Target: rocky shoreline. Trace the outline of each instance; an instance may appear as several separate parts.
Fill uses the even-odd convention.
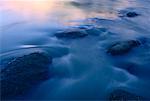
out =
[[[35,52],[33,52],[33,53],[19,57],[15,57],[14,59],[10,60],[6,63],[4,67],[1,71],[0,78],[1,76],[0,82],[1,80],[1,94],[2,100],[8,99],[12,99],[12,98],[25,93],[34,86],[50,78],[50,73],[52,72],[48,70],[50,66],[53,62],[53,58],[43,53]],[[103,33],[113,34],[105,28],[97,26],[91,25],[78,25],[80,26],[76,26],[62,30],[56,32],[53,37],[55,37],[59,40],[72,40],[81,39],[85,38],[89,36],[99,36]],[[142,43],[144,38],[141,40],[137,38],[133,38],[131,39],[120,41],[115,41],[114,43],[110,43],[109,45],[110,46],[105,48],[106,52],[105,50],[106,55],[111,55],[114,59],[115,57],[116,56],[123,56],[131,52],[132,54],[132,50],[137,49],[135,48],[140,48],[145,43]],[[108,95],[108,100],[111,101],[120,101],[133,100],[140,101],[144,99],[142,96],[139,96],[123,90],[116,90],[114,91]],[[127,13],[123,13],[122,12],[121,17],[133,18],[141,15],[135,12],[125,12]],[[133,70],[132,72],[134,72],[134,70],[132,66],[128,66],[126,70]],[[94,18],[91,20],[99,20],[99,18]],[[74,3],[74,5],[80,6],[79,5],[79,4]],[[144,42],[146,42],[145,39]]]

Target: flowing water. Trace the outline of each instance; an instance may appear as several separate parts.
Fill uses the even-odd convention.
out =
[[[25,95],[21,98],[33,100],[37,99],[42,100],[49,100],[53,99],[57,100],[70,99],[78,99],[80,100],[85,99],[92,100],[105,99],[108,93],[112,92],[113,90],[120,89],[142,96],[146,98],[150,98],[150,66],[150,19],[150,4],[149,0],[0,0],[0,41],[1,45],[0,52],[0,56],[3,57],[17,56],[19,54],[24,54],[30,51],[31,52],[42,50],[52,54],[54,58],[53,63],[51,68],[55,75],[48,80],[44,81],[39,85],[34,87]],[[83,24],[87,24],[91,23],[98,26],[99,26],[108,30],[99,36],[94,36],[90,35],[84,38],[78,39],[64,40],[58,39],[52,35],[56,32],[61,29],[67,28]],[[128,39],[139,39],[146,40],[146,44],[140,46],[140,48],[136,48],[127,54],[122,56],[111,56],[106,53],[107,47],[114,41],[126,40]],[[118,12],[131,11],[129,10],[138,12],[140,16],[133,18],[120,17]],[[135,65],[135,69],[132,74],[124,69],[130,63]],[[91,19],[93,18],[100,18],[98,19]]]

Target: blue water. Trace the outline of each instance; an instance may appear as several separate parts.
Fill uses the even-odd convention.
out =
[[[52,55],[54,59],[53,58],[52,71],[56,74],[51,78],[43,82],[39,85],[33,88],[25,95],[20,97],[32,100],[36,99],[43,100],[48,100],[55,99],[55,100],[72,99],[70,100],[76,99],[80,100],[85,99],[94,100],[105,99],[106,95],[116,89],[121,89],[150,99],[150,52],[150,6],[150,2],[147,0],[59,0],[41,0],[37,1],[35,0],[31,1],[21,0],[23,1],[14,0],[12,3],[12,0],[0,0],[0,40],[1,44],[0,53],[1,58],[7,58],[13,56],[17,56],[22,54],[26,54],[30,52],[40,51],[44,51]],[[83,25],[85,24],[89,24],[103,28],[107,29],[106,31],[101,33],[97,36],[90,35],[84,38],[78,39],[68,40],[58,39],[53,36],[58,30],[68,28],[74,26]],[[128,39],[135,39],[144,40],[145,44],[141,45],[141,46],[134,49],[127,54],[120,56],[111,56],[106,54],[107,48],[112,42],[123,40],[127,40]],[[128,11],[133,11],[137,12],[142,15],[134,18],[120,17],[119,12],[125,12]],[[134,64],[133,74],[124,69],[129,64]],[[76,6],[73,2],[79,3]],[[98,19],[89,19],[91,18],[100,18]]]

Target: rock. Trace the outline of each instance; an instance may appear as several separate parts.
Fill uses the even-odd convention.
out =
[[[127,17],[132,18],[142,15],[136,12],[138,12],[138,11],[134,9],[130,8],[127,9],[119,11],[118,15],[119,13],[119,17]]]
[[[25,56],[15,58],[7,63],[7,64],[4,69],[1,70],[1,75],[0,73],[1,79],[0,77],[1,85],[1,93],[2,99],[10,99],[18,95],[23,94],[32,87],[37,84],[44,80],[48,79],[49,75],[49,66],[52,62],[52,58],[47,56],[46,54],[42,53],[41,53],[35,52],[37,53],[32,53],[28,55],[23,55]]]
[[[90,2],[85,2],[81,3],[83,2],[72,1],[68,3],[76,7],[86,7],[92,5],[92,3]]]
[[[107,29],[105,28],[92,25],[82,25],[75,27],[86,31],[88,35],[97,35],[95,36],[100,35],[100,33],[108,32],[107,31]]]
[[[128,17],[135,17],[140,15],[135,12],[129,12],[125,15]]]
[[[136,40],[126,40],[128,41],[123,41],[117,42],[109,47],[107,53],[110,53],[112,55],[121,55],[126,53],[130,51],[131,49],[140,45],[140,42]]]
[[[126,91],[122,90],[116,90],[112,92],[109,96],[109,101],[130,101],[128,100],[137,101],[142,101],[145,99],[143,97],[136,95]]]
[[[70,39],[82,38],[88,35],[84,29],[75,28],[72,28],[62,31],[56,33],[55,36],[58,38],[72,38]]]
[[[70,3],[70,4],[77,7],[81,6],[82,5],[78,2],[73,1],[71,2]]]
[[[85,37],[89,35],[97,36],[101,34],[102,33],[108,32],[107,31],[107,29],[105,28],[100,27],[92,25],[79,25],[77,26],[63,30],[64,31],[60,31],[56,33],[55,32],[55,36],[58,38],[63,38],[72,39],[81,38]]]

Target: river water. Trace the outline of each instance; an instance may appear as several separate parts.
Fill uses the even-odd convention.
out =
[[[28,94],[23,96],[24,99],[28,99],[33,100],[37,99],[42,100],[49,100],[53,99],[57,100],[74,99],[82,100],[83,99],[94,100],[105,99],[106,95],[114,90],[118,89],[122,89],[129,92],[148,98],[150,97],[150,51],[150,6],[150,2],[147,0],[0,0],[0,41],[1,43],[0,54],[3,58],[4,54],[8,57],[12,55],[16,55],[25,53],[31,51],[43,50],[49,52],[54,55],[53,64],[53,71],[55,72],[55,76],[45,81],[39,85],[30,90]],[[90,36],[83,38],[79,39],[67,40],[60,40],[52,35],[59,30],[82,24],[87,24],[91,23],[106,29],[108,30],[100,36]],[[117,40],[125,40],[127,39],[146,39],[147,43],[127,54],[122,56],[117,56],[113,57],[105,53],[108,45]],[[119,12],[124,12],[126,11],[133,11],[137,12],[141,15],[134,18],[120,17]],[[123,69],[129,62],[135,65],[133,72],[136,73],[130,73]],[[65,50],[70,51],[66,54]],[[61,54],[61,57],[56,55]],[[93,18],[100,18],[98,19],[91,19]]]

